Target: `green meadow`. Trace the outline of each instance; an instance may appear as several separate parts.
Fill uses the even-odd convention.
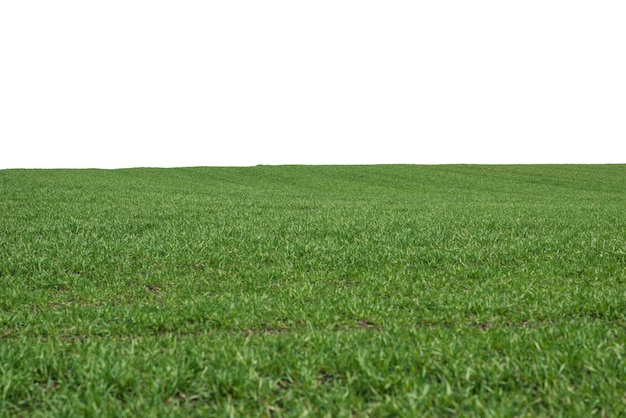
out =
[[[258,167],[96,170],[0,170],[0,416],[90,416],[258,416],[262,417],[447,416],[515,417],[526,416],[626,416],[626,165],[454,165],[432,166],[391,165],[385,166],[262,166]]]

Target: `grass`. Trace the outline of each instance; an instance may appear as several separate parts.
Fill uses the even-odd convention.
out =
[[[281,166],[277,167],[98,170],[2,170],[0,176],[0,416],[615,416],[626,415],[626,165],[471,166]]]

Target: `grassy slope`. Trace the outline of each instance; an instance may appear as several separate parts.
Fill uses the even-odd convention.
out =
[[[205,414],[301,415],[402,414],[551,415],[626,414],[626,201],[626,165],[594,166],[285,166],[279,167],[100,170],[0,170],[0,411],[9,414]]]

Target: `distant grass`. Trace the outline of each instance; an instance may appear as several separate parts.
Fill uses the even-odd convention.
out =
[[[626,165],[584,166],[469,166],[282,166],[278,167],[99,170],[0,170],[0,416],[228,416],[512,416],[625,416],[626,406]]]

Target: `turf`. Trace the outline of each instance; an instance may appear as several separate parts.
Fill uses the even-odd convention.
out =
[[[123,170],[0,170],[0,416],[603,416],[626,416],[626,165],[454,166],[263,166],[238,168],[127,169]]]

